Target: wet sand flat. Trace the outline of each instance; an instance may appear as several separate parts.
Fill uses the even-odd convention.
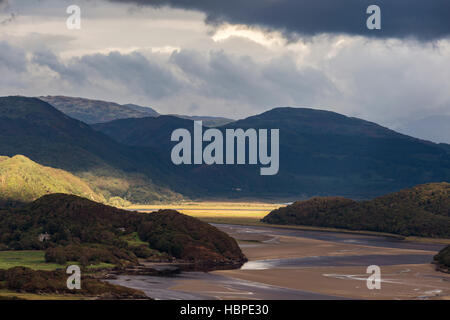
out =
[[[237,239],[251,239],[253,235],[260,238],[260,234],[264,234],[266,240],[248,245],[243,245],[242,249],[250,261],[238,270],[215,271],[214,273],[229,277],[293,289],[349,298],[368,299],[450,299],[450,275],[436,271],[431,263],[433,255],[444,245],[411,243],[376,237],[341,234],[312,235],[308,233],[297,232],[295,237],[292,232],[266,229],[225,226],[221,228]],[[373,263],[381,267],[381,290],[368,290],[366,283],[367,277],[366,268]]]
[[[323,294],[301,290],[288,288],[241,279],[237,279],[230,277],[212,273],[198,272],[186,272],[179,275],[172,277],[134,276],[123,275],[113,280],[106,280],[110,283],[141,290],[154,299],[175,300],[184,299],[195,300],[213,300],[217,299],[224,300],[326,300],[342,299],[340,297]]]
[[[366,272],[366,267],[324,267],[283,269],[251,270],[238,270],[220,271],[214,272],[228,277],[284,287],[292,289],[309,291],[321,294],[357,299],[450,299],[450,275],[436,272],[433,266],[428,264],[420,264],[418,265],[401,265],[385,266],[381,268],[382,273],[381,290],[369,290],[366,285],[366,280],[369,275]]]

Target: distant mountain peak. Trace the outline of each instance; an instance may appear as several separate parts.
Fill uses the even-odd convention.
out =
[[[73,118],[89,124],[105,123],[116,120],[134,118],[158,117],[162,114],[150,107],[145,107],[131,103],[122,105],[117,103],[76,97],[60,96],[41,96],[40,99],[50,104],[62,112]],[[235,120],[221,117],[207,116],[195,116],[187,115],[169,114],[172,116],[184,119],[195,120],[202,120],[204,125],[210,127],[223,125],[231,122]]]
[[[150,107],[143,107],[132,104],[123,105],[113,102],[74,97],[60,96],[44,96],[39,98],[55,107],[57,109],[71,117],[84,122],[88,124],[108,122],[114,120],[128,118],[156,117],[160,114]]]

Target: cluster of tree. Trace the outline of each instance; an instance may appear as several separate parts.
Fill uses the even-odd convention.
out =
[[[47,262],[54,262],[63,265],[70,261],[78,261],[83,266],[101,263],[102,262],[109,263],[117,265],[121,265],[123,260],[132,263],[137,263],[137,257],[128,250],[111,246],[96,244],[90,244],[88,245],[71,245],[54,247],[46,249],[45,258]]]
[[[143,292],[133,289],[114,285],[92,278],[82,276],[82,285],[80,290],[69,290],[66,284],[67,276],[64,270],[48,271],[34,270],[24,267],[15,267],[7,270],[0,270],[0,289],[6,289],[14,291],[26,292],[40,294],[44,293],[49,294],[55,293],[62,294],[73,294],[96,297],[101,297],[107,299],[149,299]]]
[[[434,260],[437,265],[439,269],[445,271],[450,272],[450,245],[441,250],[434,258]]]
[[[144,222],[139,226],[138,231],[139,238],[150,243],[152,248],[168,253],[175,257],[185,260],[196,261],[206,260],[219,262],[232,261],[244,261],[245,259],[236,241],[225,233],[207,223],[201,222],[195,218],[183,215],[173,210],[161,210],[147,216]]]
[[[46,260],[63,264],[67,261],[77,261],[85,265],[102,262],[113,263],[117,265],[136,263],[138,258],[145,258],[156,256],[161,252],[179,259],[194,261],[242,262],[245,258],[235,240],[213,226],[194,218],[183,215],[175,211],[166,210],[147,214],[127,211],[108,206],[75,196],[63,194],[51,194],[43,197],[21,208],[0,211],[0,250],[46,250]],[[131,244],[126,239],[136,233],[144,244]]]
[[[131,264],[133,265],[138,263],[138,258],[149,259],[153,261],[165,261],[171,258],[170,256],[162,254],[159,251],[152,249],[145,245],[134,246],[126,245],[122,247],[100,244],[68,244],[70,245],[53,247],[48,248],[45,253],[45,258],[47,262],[53,262],[63,265],[71,261],[77,261],[83,266],[93,265],[102,263],[109,263],[118,266],[125,266]]]
[[[450,183],[432,183],[414,187],[367,201],[357,202],[349,199],[334,197],[318,197],[303,201],[298,201],[288,206],[273,211],[261,220],[264,222],[274,224],[280,224],[303,225],[349,229],[354,230],[365,230],[398,234],[406,236],[441,237],[450,238]]]

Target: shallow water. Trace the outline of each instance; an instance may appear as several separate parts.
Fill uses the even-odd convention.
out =
[[[293,268],[337,266],[365,266],[376,265],[381,266],[411,264],[419,264],[430,263],[433,258],[433,254],[406,254],[402,255],[362,255],[340,256],[320,256],[299,258],[277,259],[255,260],[246,263],[240,268],[244,270],[261,270],[277,268]]]
[[[262,234],[274,236],[289,236],[312,239],[329,241],[339,243],[357,244],[361,245],[379,247],[403,249],[410,249],[430,251],[438,251],[447,245],[442,244],[424,243],[400,240],[394,238],[379,236],[364,235],[345,233],[318,231],[312,231],[292,229],[284,229],[268,227],[261,227],[219,224],[212,224],[217,227],[233,230],[233,232],[255,234]]]

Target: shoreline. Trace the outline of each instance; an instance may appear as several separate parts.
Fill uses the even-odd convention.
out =
[[[235,221],[225,222],[219,221],[215,219],[201,219],[204,221],[209,223],[213,225],[230,225],[243,226],[275,228],[291,230],[311,231],[324,232],[347,234],[363,235],[385,237],[403,241],[408,242],[434,243],[437,244],[450,244],[450,239],[444,238],[432,238],[412,236],[404,236],[396,234],[379,232],[374,231],[360,230],[354,230],[335,228],[321,227],[298,225],[283,225],[269,224],[260,222],[250,223],[240,223]]]

